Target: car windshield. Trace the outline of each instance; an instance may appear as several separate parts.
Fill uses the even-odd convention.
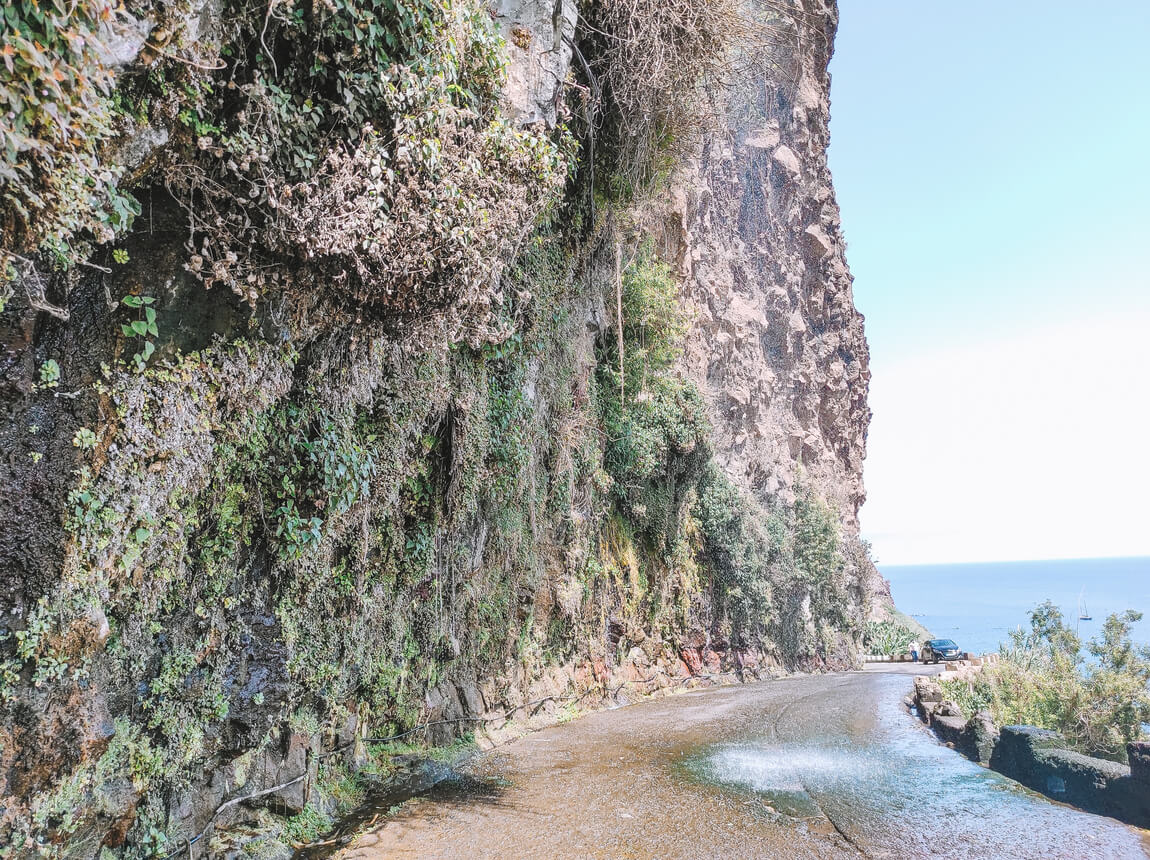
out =
[[[933,647],[940,648],[955,648],[957,647],[954,642],[948,639],[942,639],[940,640],[935,640],[931,643]]]

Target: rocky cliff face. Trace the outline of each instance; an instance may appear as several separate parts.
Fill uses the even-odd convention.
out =
[[[687,344],[686,365],[706,394],[720,460],[730,475],[765,499],[792,494],[796,483],[809,481],[834,502],[851,528],[863,499],[862,469],[869,412],[866,403],[869,369],[862,317],[854,307],[839,218],[826,158],[829,115],[829,79],[826,71],[835,19],[833,10],[817,9],[820,28],[791,25],[799,49],[772,64],[773,74],[750,94],[742,93],[725,139],[708,141],[700,157],[676,177],[666,218],[676,227],[669,247],[683,280],[685,294],[697,315]]]
[[[839,213],[827,160],[830,82],[828,71],[838,13],[835,5],[815,2],[793,7],[787,15],[768,4],[765,10],[774,38],[744,59],[734,90],[722,105],[724,134],[711,136],[673,177],[666,192],[644,210],[643,227],[659,239],[663,255],[674,264],[694,316],[683,363],[705,394],[718,460],[730,478],[766,505],[777,499],[793,501],[796,487],[812,486],[835,506],[848,532],[858,534],[857,512],[864,501],[863,468],[868,424],[869,353],[861,315],[854,306]],[[859,556],[857,573],[870,617],[886,617],[890,590],[866,557]]]
[[[2,625],[0,645],[0,844],[0,855],[149,856],[179,849],[183,838],[222,855],[244,841],[272,856],[354,798],[355,770],[387,756],[371,739],[506,736],[530,721],[712,677],[742,678],[853,664],[874,572],[856,538],[866,424],[867,357],[826,166],[828,63],[836,9],[818,0],[755,6],[758,61],[658,194],[635,193],[636,147],[620,100],[626,86],[648,87],[652,108],[682,96],[655,74],[629,81],[611,60],[630,31],[652,32],[676,51],[716,50],[699,26],[637,3],[648,26],[627,29],[595,4],[549,3],[334,4],[281,16],[278,7],[139,4],[108,18],[95,0],[84,5],[100,55],[67,54],[70,69],[107,76],[115,98],[52,102],[90,135],[66,140],[30,123],[31,155],[9,155],[9,199],[25,201],[3,218],[7,302],[0,315]],[[80,199],[55,166],[62,151],[102,166]],[[34,94],[35,62],[3,82]]]

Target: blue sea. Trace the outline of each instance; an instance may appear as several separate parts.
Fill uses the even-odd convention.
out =
[[[1150,557],[937,565],[879,565],[880,573],[890,581],[895,606],[915,618],[937,636],[953,639],[960,647],[972,653],[993,652],[1015,627],[1029,627],[1028,612],[1047,598],[1060,607],[1069,626],[1077,626],[1083,643],[1099,633],[1107,615],[1130,608],[1144,613],[1145,618],[1134,627],[1134,639],[1150,643]],[[1080,596],[1093,620],[1078,620]]]

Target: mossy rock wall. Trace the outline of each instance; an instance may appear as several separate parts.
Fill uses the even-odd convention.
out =
[[[127,115],[120,136],[90,152],[117,167],[93,193],[94,212],[130,190],[138,216],[107,243],[89,227],[53,226],[54,248],[30,245],[35,218],[10,231],[8,296],[0,313],[1,565],[0,742],[0,855],[156,856],[207,827],[290,814],[300,836],[318,783],[333,788],[362,762],[355,738],[391,736],[432,721],[431,741],[444,743],[545,689],[605,690],[610,675],[646,684],[650,671],[696,674],[853,666],[866,607],[865,559],[850,529],[855,510],[829,489],[827,469],[806,485],[789,472],[780,494],[749,486],[716,447],[714,405],[684,356],[697,312],[682,289],[682,274],[620,194],[596,194],[585,128],[550,127],[547,105],[567,104],[513,71],[573,27],[574,16],[527,15],[537,42],[514,35],[505,46],[471,4],[337,4],[322,15],[267,22],[244,6],[165,10],[178,35],[161,45],[159,21],[136,9],[159,54],[129,61],[110,97]],[[365,75],[379,69],[348,45],[341,17],[393,63],[380,90]],[[291,51],[314,27],[330,43],[332,78]],[[269,114],[246,126],[243,111],[280,109],[281,140],[263,139]],[[531,109],[500,99],[509,50],[514,85]],[[294,81],[300,92],[267,90],[269,80]],[[219,807],[243,792],[259,795],[245,806]],[[450,37],[457,53],[431,56]],[[353,85],[360,100],[336,104]],[[370,120],[392,136],[361,131]]]

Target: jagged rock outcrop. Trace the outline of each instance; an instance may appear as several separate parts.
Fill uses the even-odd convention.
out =
[[[728,476],[764,503],[793,498],[797,485],[812,486],[835,505],[847,531],[857,538],[859,509],[866,497],[862,474],[868,424],[869,353],[862,316],[854,305],[841,222],[827,159],[830,110],[829,64],[838,14],[834,4],[811,0],[795,4],[793,17],[780,15],[771,22],[781,37],[742,62],[721,109],[723,132],[705,141],[696,156],[672,176],[668,190],[644,212],[644,224],[677,267],[693,318],[683,364],[705,393],[719,459]],[[850,559],[868,618],[885,619],[893,606],[888,586],[863,552]]]
[[[804,24],[788,23],[798,47],[781,58],[772,51],[770,73],[733,97],[728,136],[706,142],[699,157],[673,179],[666,220],[675,227],[669,247],[684,279],[685,293],[696,316],[688,342],[686,365],[706,393],[720,459],[729,473],[764,500],[793,492],[796,483],[805,480],[836,501],[847,524],[857,529],[857,510],[865,499],[862,470],[869,413],[866,402],[870,371],[862,317],[853,304],[851,281],[826,154],[829,136],[829,62],[837,12],[823,2],[805,2],[799,14]]]

